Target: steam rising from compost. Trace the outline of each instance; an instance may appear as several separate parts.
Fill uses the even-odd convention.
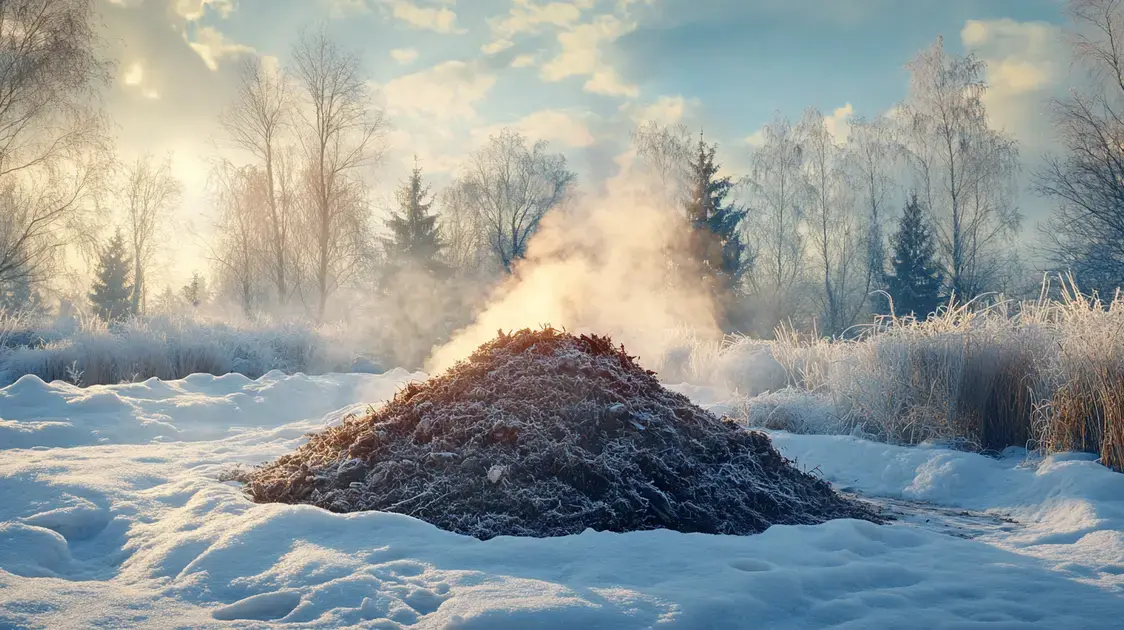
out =
[[[495,336],[497,330],[514,330],[548,324],[574,331],[613,335],[650,365],[668,349],[668,331],[687,326],[697,335],[720,337],[712,299],[697,281],[693,283],[683,271],[690,269],[678,209],[646,191],[657,190],[646,177],[622,176],[608,182],[606,195],[596,200],[581,200],[572,208],[549,213],[529,245],[527,257],[517,265],[512,276],[500,285],[472,324],[454,333],[449,342],[430,353],[425,369],[432,375],[449,367]]]

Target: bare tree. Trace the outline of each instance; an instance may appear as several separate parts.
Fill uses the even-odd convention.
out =
[[[1016,141],[990,127],[982,98],[987,88],[983,79],[985,64],[971,54],[961,57],[947,54],[939,37],[933,46],[919,54],[908,66],[911,77],[909,93],[900,111],[902,147],[913,175],[916,189],[931,217],[938,237],[945,271],[954,292],[960,299],[969,299],[987,289],[993,278],[1006,239],[1017,231],[1021,218],[1014,204],[1019,157]]]
[[[888,210],[896,184],[894,174],[896,144],[893,134],[893,128],[885,116],[872,120],[857,118],[852,121],[847,143],[850,166],[853,170],[860,206],[866,214],[866,274],[863,295],[869,295],[874,290],[882,287],[886,261],[884,228],[889,215]]]
[[[689,186],[689,166],[692,140],[689,132],[684,125],[662,125],[656,122],[646,122],[631,133],[632,145],[636,152],[636,159],[633,165],[633,173],[647,178],[657,191],[657,195],[671,207],[679,207]]]
[[[763,130],[764,141],[752,154],[750,175],[743,181],[750,197],[750,212],[746,235],[756,254],[756,263],[750,279],[751,288],[763,312],[761,316],[762,323],[769,328],[795,315],[798,307],[795,286],[804,274],[805,240],[800,229],[802,218],[801,203],[807,193],[803,175],[804,149],[791,123],[778,114]]]
[[[566,201],[572,192],[575,174],[567,169],[564,155],[547,153],[547,143],[541,140],[528,147],[526,139],[519,133],[506,128],[497,135],[490,137],[487,145],[470,155],[463,181],[471,190],[477,213],[482,218],[492,248],[504,269],[510,272],[514,263],[525,256],[528,243],[546,213]]]
[[[266,173],[253,166],[238,167],[227,161],[222,161],[215,166],[211,177],[214,199],[219,212],[215,227],[215,239],[208,247],[209,257],[218,269],[219,285],[235,293],[245,315],[250,316],[253,311],[262,269],[271,261],[272,256],[264,256],[263,239],[268,243],[269,237],[264,238],[259,224],[268,213]]]
[[[264,248],[268,255],[267,265],[277,296],[277,303],[283,306],[291,295],[292,287],[291,268],[294,264],[292,226],[294,205],[291,198],[286,196],[292,186],[291,179],[293,167],[292,157],[281,144],[290,125],[294,104],[292,90],[287,77],[281,72],[267,68],[257,56],[244,60],[239,68],[237,93],[234,103],[222,114],[221,123],[231,140],[253,156],[262,170],[263,194],[266,210],[259,218],[264,229]]]
[[[478,212],[478,205],[475,201],[472,188],[465,181],[455,181],[443,191],[440,197],[441,212],[439,216],[438,227],[443,247],[440,254],[443,261],[450,266],[455,274],[461,276],[473,274],[480,271],[485,264],[490,250],[487,238],[487,231],[482,218]]]
[[[796,132],[803,141],[804,169],[808,236],[823,288],[820,301],[824,333],[839,334],[853,323],[865,301],[865,292],[860,291],[866,277],[865,234],[854,212],[853,182],[849,181],[845,153],[826,126],[822,113],[811,107],[805,114]]]
[[[1124,3],[1120,0],[1071,0],[1068,10],[1076,28],[1071,39],[1077,59],[1091,73],[1092,86],[1054,103],[1055,127],[1065,154],[1048,157],[1046,165],[1036,176],[1036,190],[1058,202],[1055,213],[1042,229],[1055,265],[1073,272],[1083,288],[1108,293],[1124,284],[1124,185],[1124,83]]]
[[[180,201],[181,185],[171,172],[171,160],[167,158],[157,164],[150,155],[143,155],[125,170],[123,183],[119,194],[124,209],[127,234],[132,247],[134,270],[133,305],[135,313],[143,313],[146,287],[146,272],[153,259],[158,231],[170,212]]]
[[[109,64],[97,56],[97,37],[92,24],[94,0],[4,0],[0,2],[0,284],[11,281],[38,282],[46,278],[68,242],[97,243],[87,214],[94,208],[106,182],[109,146],[100,101],[101,89],[108,79]]]
[[[304,101],[298,109],[298,132],[308,163],[305,181],[310,202],[304,204],[303,235],[317,297],[316,312],[323,319],[329,296],[359,268],[368,245],[358,241],[369,236],[369,205],[359,170],[371,166],[381,158],[380,140],[385,130],[383,112],[371,108],[366,80],[358,56],[339,47],[323,30],[303,34],[294,51],[295,75]]]

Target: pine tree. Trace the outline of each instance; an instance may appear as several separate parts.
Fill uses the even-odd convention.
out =
[[[887,291],[893,300],[893,310],[897,315],[913,314],[920,318],[926,317],[937,310],[944,300],[942,293],[943,279],[935,258],[936,243],[930,228],[924,219],[923,211],[916,194],[912,194],[905,208],[897,232],[893,237],[892,273],[886,276]]]
[[[436,271],[439,266],[437,258],[441,245],[437,225],[437,216],[429,213],[434,201],[428,186],[423,186],[421,169],[416,163],[410,178],[395,192],[400,211],[394,213],[385,223],[391,232],[391,238],[384,240],[384,248],[390,267],[406,267]]]
[[[119,229],[100,254],[96,276],[89,298],[98,316],[108,321],[120,319],[133,313],[132,300],[133,286],[131,282],[131,268],[132,262],[127,253],[126,243]]]
[[[27,314],[39,314],[46,311],[46,306],[39,291],[35,289],[29,278],[21,277],[6,283],[0,283],[0,311],[19,312]]]
[[[181,295],[186,303],[192,307],[197,308],[205,302],[207,298],[207,291],[205,279],[198,272],[194,272],[191,281],[181,288]]]
[[[699,266],[716,297],[728,307],[728,302],[736,292],[748,265],[746,258],[746,247],[741,238],[739,227],[747,212],[725,201],[734,186],[731,177],[717,177],[720,165],[715,162],[716,146],[707,144],[700,135],[695,158],[688,161],[691,187],[684,208],[691,232],[689,243],[691,255]]]

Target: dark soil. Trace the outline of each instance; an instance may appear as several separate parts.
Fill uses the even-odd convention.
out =
[[[319,432],[297,451],[240,476],[249,495],[257,502],[309,503],[336,512],[378,510],[408,514],[444,529],[484,539],[502,535],[545,537],[575,534],[587,529],[618,532],[659,529],[720,534],[753,534],[776,524],[815,524],[839,517],[881,521],[874,507],[839,495],[824,481],[797,469],[773,447],[767,435],[718,418],[660,385],[656,377],[604,336],[575,336],[548,328],[500,335],[446,372],[423,383],[411,383],[381,409]]]

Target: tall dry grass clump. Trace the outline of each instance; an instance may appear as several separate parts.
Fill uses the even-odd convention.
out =
[[[1118,294],[1109,303],[1080,293],[1071,280],[1062,279],[1058,297],[1049,298],[1052,285],[1045,283],[1039,300],[1018,303],[1006,301],[949,306],[925,320],[893,316],[881,318],[852,339],[821,339],[782,328],[768,350],[786,371],[790,387],[832,401],[834,419],[831,429],[900,444],[935,442],[981,451],[998,451],[1014,445],[1051,452],[1079,450],[1098,454],[1104,464],[1124,471],[1124,297]]]
[[[775,350],[778,361],[785,367],[794,385],[811,391],[829,393],[836,401],[845,430],[892,442],[910,444],[932,441],[951,443],[980,450],[999,449],[1012,444],[1027,444],[1035,402],[1033,393],[1038,383],[1039,350],[1044,344],[1040,328],[1011,326],[1012,318],[988,310],[976,311],[962,307],[946,310],[939,316],[924,321],[894,317],[882,318],[855,340],[829,340],[805,338],[790,330],[781,330]]]
[[[1083,296],[1072,285],[1064,286],[1063,300],[1050,305],[1042,315],[1059,323],[1060,335],[1053,353],[1048,380],[1052,395],[1040,405],[1035,422],[1035,431],[1044,449],[1051,452],[1078,451],[1097,453],[1103,464],[1124,472],[1124,297],[1118,292],[1110,302],[1104,304],[1095,296]]]

